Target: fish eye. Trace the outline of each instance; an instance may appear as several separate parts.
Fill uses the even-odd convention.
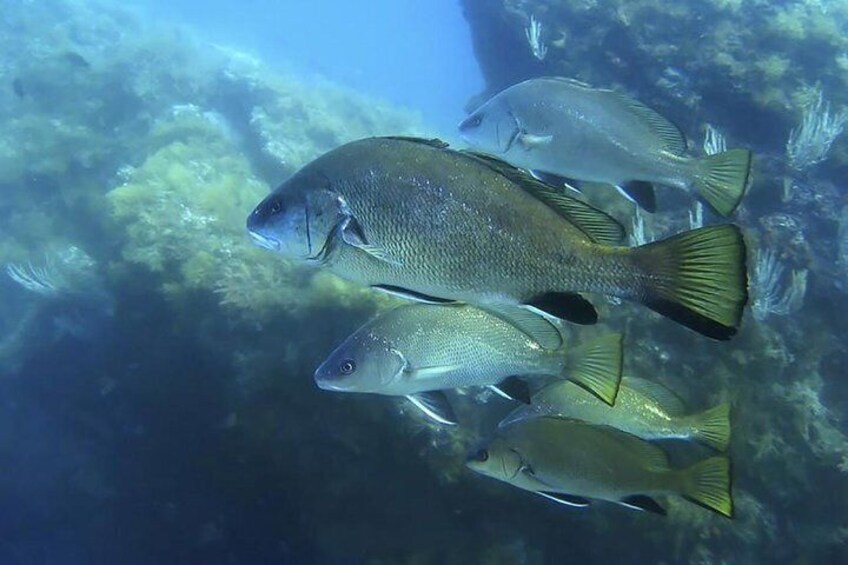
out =
[[[276,200],[273,200],[271,204],[270,209],[271,214],[274,214],[279,213],[282,207],[280,201],[275,199]]]
[[[477,462],[487,462],[489,455],[487,449],[481,449],[473,455],[472,459]]]
[[[355,362],[351,359],[347,359],[340,364],[339,369],[340,373],[344,375],[348,375],[352,373],[356,370],[356,366]]]
[[[481,125],[483,118],[483,113],[478,113],[471,116],[464,121],[461,129],[469,129],[478,127]]]

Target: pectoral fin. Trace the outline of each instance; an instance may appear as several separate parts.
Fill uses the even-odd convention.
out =
[[[459,369],[461,365],[434,365],[436,366],[431,366],[416,368],[409,368],[405,370],[412,378],[419,379],[426,379],[435,378]]]
[[[518,136],[519,143],[527,150],[531,150],[535,148],[542,147],[550,144],[553,140],[553,135],[537,135],[524,132]]]
[[[578,508],[584,508],[590,506],[590,500],[576,496],[561,493],[536,491],[537,494],[545,498],[567,506]]]
[[[429,417],[439,423],[446,425],[457,425],[458,423],[456,416],[445,394],[440,391],[431,391],[407,395],[406,398]]]
[[[355,247],[367,253],[373,257],[383,262],[396,266],[401,266],[404,264],[399,259],[391,255],[386,249],[381,246],[368,241],[362,228],[358,221],[352,217],[348,217],[342,227],[342,238],[345,243],[353,247]]]
[[[378,246],[364,244],[356,247],[364,251],[373,257],[383,262],[399,267],[403,266],[403,262],[395,258],[384,249]]]

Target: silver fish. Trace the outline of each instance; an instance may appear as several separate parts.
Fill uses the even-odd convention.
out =
[[[579,181],[613,184],[648,211],[656,210],[653,183],[694,191],[723,216],[730,215],[738,205],[748,184],[752,160],[750,150],[736,149],[698,159],[688,156],[685,138],[678,128],[659,114],[635,100],[612,90],[596,89],[574,80],[556,77],[547,77],[527,80],[498,93],[467,117],[458,127],[463,138],[477,149],[500,156],[516,166],[568,179],[572,187]]]
[[[371,393],[406,397],[431,417],[442,423],[455,423],[455,418],[442,390],[475,386],[490,386],[504,396],[529,402],[529,390],[520,378],[551,377],[571,379],[608,403],[614,402],[621,376],[622,358],[622,339],[620,333],[603,336],[576,348],[567,348],[558,329],[543,317],[517,307],[482,309],[467,305],[439,305],[413,304],[396,308],[368,322],[342,343],[315,372],[315,383],[324,390]]]

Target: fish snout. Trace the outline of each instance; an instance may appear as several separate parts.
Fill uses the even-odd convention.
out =
[[[343,392],[352,390],[350,381],[346,378],[347,374],[338,370],[337,363],[328,360],[319,367],[314,374],[314,380],[319,389],[330,391]]]

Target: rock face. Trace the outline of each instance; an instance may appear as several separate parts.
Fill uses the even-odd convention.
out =
[[[576,78],[595,86],[623,88],[656,108],[690,132],[705,121],[720,124],[728,134],[743,136],[756,132],[765,146],[780,150],[790,129],[818,84],[835,103],[845,104],[848,38],[838,30],[848,17],[848,6],[819,6],[814,2],[787,2],[775,7],[759,1],[662,2],[657,0],[591,0],[571,2],[548,0],[461,0],[471,28],[476,55],[487,82],[487,95],[532,76],[559,75]],[[542,61],[534,57],[524,33],[532,18],[541,24],[541,38],[548,52]]]
[[[773,305],[766,315],[748,316],[746,328],[728,350],[702,349],[700,344],[683,346],[678,336],[628,320],[629,343],[654,343],[656,351],[630,350],[628,362],[675,382],[675,388],[705,398],[723,390],[733,399],[737,520],[730,526],[701,522],[690,514],[672,519],[687,525],[673,530],[666,524],[634,524],[632,530],[643,556],[656,550],[656,559],[667,559],[669,547],[686,547],[671,560],[732,561],[742,555],[755,562],[767,554],[778,560],[801,555],[845,555],[837,524],[842,510],[801,511],[802,500],[829,476],[843,484],[848,474],[848,438],[838,422],[836,406],[845,400],[840,373],[833,368],[845,360],[846,351],[831,340],[847,330],[844,311],[845,283],[848,216],[844,191],[838,189],[846,174],[845,143],[836,126],[833,147],[825,163],[809,159],[798,167],[787,147],[791,129],[800,130],[802,121],[841,124],[848,101],[848,41],[848,4],[809,1],[717,0],[684,3],[653,0],[461,0],[487,88],[467,104],[470,108],[512,84],[537,76],[563,76],[628,93],[672,119],[687,135],[692,152],[700,151],[706,123],[718,127],[728,138],[728,146],[744,145],[756,151],[755,181],[734,221],[743,225],[752,251],[750,260],[752,303]],[[681,231],[687,212],[675,207],[667,191],[661,194],[668,204],[660,213],[644,218],[650,230]],[[802,307],[782,309],[794,290],[803,294],[808,270],[811,283]],[[545,49],[532,49],[526,31],[534,20],[541,25],[540,40]],[[585,520],[599,527],[598,515],[588,515]],[[815,529],[823,533],[815,542],[807,542]],[[822,92],[831,105],[820,103]]]

